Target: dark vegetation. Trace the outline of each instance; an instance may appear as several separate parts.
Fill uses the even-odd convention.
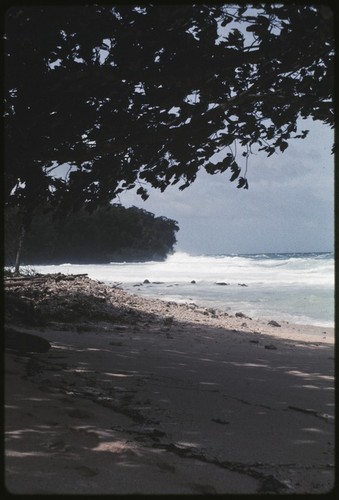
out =
[[[147,183],[161,190],[178,182],[181,190],[190,185],[202,167],[212,174],[228,170],[232,181],[238,180],[238,187],[247,188],[246,167],[252,151],[262,150],[269,155],[284,151],[292,139],[306,137],[307,131],[298,130],[298,119],[310,117],[334,126],[334,114],[332,97],[334,68],[333,11],[326,5],[268,4],[254,8],[234,5],[156,5],[18,6],[7,11],[5,30],[5,135],[6,146],[5,189],[7,203],[17,203],[29,209],[48,198],[65,209],[81,207],[84,203],[106,204],[124,190],[137,187],[141,197],[147,197]],[[66,163],[72,167],[66,179],[52,175],[56,166]],[[224,155],[217,163],[212,157],[218,151]]]
[[[172,252],[176,241],[175,233],[179,229],[176,222],[164,217],[155,217],[152,213],[133,207],[127,209],[119,205],[101,207],[90,213],[84,208],[70,215],[66,218],[53,218],[52,212],[40,209],[34,216],[31,225],[31,229],[26,236],[22,252],[22,264],[58,264],[67,262],[72,263],[108,263],[112,261],[133,261],[164,260],[168,254]],[[14,265],[20,229],[18,209],[6,209],[5,220],[5,265]]]
[[[143,200],[147,198],[149,185],[164,191],[170,185],[177,184],[182,191],[192,183],[202,168],[210,174],[224,172],[240,188],[247,189],[251,155],[263,153],[269,156],[284,152],[292,140],[305,138],[307,134],[300,118],[310,118],[334,126],[333,90],[334,86],[334,11],[324,2],[320,4],[261,4],[257,6],[218,4],[131,5],[33,6],[20,5],[6,10],[4,37],[4,69],[5,163],[4,190],[6,206],[18,207],[21,219],[21,242],[29,227],[34,211],[48,202],[52,211],[66,215],[86,205],[105,206],[124,191],[135,188]],[[66,164],[69,173],[61,178],[56,168]]]

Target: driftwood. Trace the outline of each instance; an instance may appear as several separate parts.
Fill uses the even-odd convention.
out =
[[[5,277],[4,280],[5,287],[7,286],[16,285],[25,282],[43,282],[49,279],[53,279],[57,281],[63,280],[64,281],[73,281],[77,278],[82,277],[86,277],[89,275],[86,273],[78,274],[66,275],[59,273],[55,274],[38,275],[28,276],[15,276]]]

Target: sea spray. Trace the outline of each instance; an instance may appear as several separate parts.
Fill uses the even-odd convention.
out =
[[[194,302],[199,305],[218,308],[231,314],[240,311],[251,317],[284,320],[297,323],[325,326],[334,326],[334,253],[309,253],[230,255],[206,255],[194,256],[181,252],[177,252],[167,258],[165,262],[113,263],[102,265],[89,264],[85,265],[67,264],[52,266],[33,266],[38,273],[51,273],[78,274],[87,273],[89,277],[110,284],[119,284],[126,290],[147,296],[182,302]],[[223,287],[217,284],[224,283]]]

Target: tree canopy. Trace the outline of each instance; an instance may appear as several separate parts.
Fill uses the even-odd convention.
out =
[[[108,262],[163,260],[171,253],[176,242],[176,233],[179,229],[176,221],[163,217],[155,217],[152,213],[135,207],[125,208],[120,205],[110,205],[103,207],[99,207],[90,214],[86,209],[81,209],[71,214],[66,218],[53,220],[53,213],[45,206],[35,210],[30,229],[26,236],[24,248],[22,254],[22,261],[25,265],[44,264],[81,263],[85,264],[94,263],[110,263]],[[17,243],[20,237],[20,214],[17,207],[8,207],[5,211],[5,266],[14,266],[17,248]]]
[[[200,168],[212,174],[229,170],[230,181],[237,181],[237,188],[248,188],[246,175],[248,159],[253,151],[262,151],[268,155],[286,150],[291,139],[306,137],[307,130],[298,130],[298,119],[310,117],[333,126],[334,114],[332,101],[334,65],[333,12],[326,6],[267,4],[257,7],[221,5],[127,5],[56,6],[15,7],[7,10],[5,30],[5,185],[6,203],[24,206],[27,213],[47,200],[65,210],[74,210],[86,204],[96,206],[117,198],[122,191],[136,187],[139,195],[146,200],[148,184],[163,191],[167,186],[178,183],[183,190],[194,181]],[[56,176],[57,167],[64,164],[70,167],[65,177]]]

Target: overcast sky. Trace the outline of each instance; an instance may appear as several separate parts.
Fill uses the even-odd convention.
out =
[[[229,183],[230,173],[211,175],[201,171],[193,184],[184,191],[179,191],[177,186],[170,187],[163,193],[154,189],[149,189],[150,197],[145,203],[132,191],[123,194],[120,198],[122,204],[127,207],[133,205],[177,221],[180,229],[177,235],[176,251],[187,252],[194,255],[210,254],[288,252],[310,252],[333,251],[334,241],[334,157],[331,153],[334,132],[329,127],[308,119],[302,124],[302,129],[311,129],[307,138],[291,140],[289,146],[283,153],[271,155],[268,159],[264,151],[250,157],[248,171],[249,190],[237,189],[235,183]],[[237,159],[239,165],[243,159],[239,155]]]

